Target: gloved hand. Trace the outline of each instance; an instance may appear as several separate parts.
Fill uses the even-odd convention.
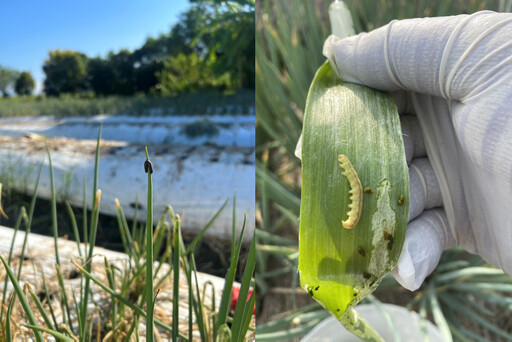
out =
[[[416,290],[436,266],[443,250],[458,244],[468,251],[482,256],[484,260],[512,275],[512,14],[485,11],[470,15],[394,21],[367,34],[362,34],[341,40],[331,35],[324,44],[324,53],[342,79],[392,93],[400,111],[410,177],[410,213],[405,242],[394,276],[403,286],[411,290]]]

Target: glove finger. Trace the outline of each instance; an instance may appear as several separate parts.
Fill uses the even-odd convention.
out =
[[[443,250],[453,247],[455,245],[455,241],[450,232],[447,219],[443,209],[438,208],[424,211],[421,216],[410,222],[407,228],[406,237],[398,263],[392,273],[395,278],[403,287],[413,291],[417,290],[421,285],[426,277],[433,271],[439,262]]]
[[[443,203],[439,184],[428,158],[418,158],[413,160],[409,166],[410,190],[409,213],[409,223],[416,218],[426,210],[442,206]]]
[[[389,93],[392,97],[394,100],[397,107],[397,110],[400,115],[409,114],[414,113],[414,109],[410,100],[408,96],[406,91],[401,90],[399,91],[394,91]]]
[[[426,157],[427,154],[420,125],[418,119],[415,115],[406,114],[400,116],[400,119],[403,137],[406,156],[408,166],[414,158]]]
[[[487,10],[470,15],[402,20],[392,22],[371,32],[349,37],[342,40],[332,35],[324,43],[324,55],[330,60],[340,77],[347,81],[366,85],[380,90],[393,91],[401,89],[457,100],[472,96],[491,87],[496,89],[497,78],[506,79],[503,75],[509,74],[512,67],[510,55],[512,47],[512,15],[508,13],[495,13]]]

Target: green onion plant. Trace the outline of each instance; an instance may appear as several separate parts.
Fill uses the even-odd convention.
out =
[[[76,257],[71,260],[58,259],[59,248],[56,206],[52,205],[54,249],[57,279],[49,279],[34,268],[33,273],[42,282],[37,291],[33,289],[36,285],[22,277],[21,263],[14,266],[13,242],[8,256],[0,256],[7,277],[2,282],[0,317],[0,341],[10,341],[20,335],[40,341],[46,340],[51,336],[58,341],[80,341],[103,340],[108,341],[137,340],[145,335],[146,341],[154,341],[166,336],[174,341],[188,341],[200,339],[204,341],[245,341],[254,337],[254,318],[255,294],[249,295],[250,288],[254,288],[255,250],[254,238],[244,267],[241,285],[235,284],[235,275],[238,268],[245,230],[245,219],[242,224],[242,233],[232,238],[233,247],[230,267],[227,271],[219,307],[215,302],[216,289],[211,282],[205,284],[205,288],[199,288],[195,258],[197,245],[210,227],[215,224],[215,219],[227,205],[227,200],[215,215],[187,247],[184,243],[181,232],[181,217],[169,206],[154,226],[152,176],[158,177],[158,173],[154,174],[147,149],[145,168],[148,172],[147,218],[145,228],[129,227],[119,200],[115,200],[118,227],[126,254],[126,259],[123,265],[104,257],[102,264],[92,263],[97,232],[101,193],[98,184],[101,127],[98,135],[95,161],[91,217],[82,220],[83,238],[80,244],[77,223],[71,206],[66,206],[77,243]],[[41,166],[28,215],[23,206],[17,218],[14,234],[19,234],[19,228],[25,224],[25,241],[22,248],[21,261],[25,250],[36,203]],[[173,309],[172,315],[164,320],[156,315],[159,306],[158,291],[167,284],[171,284]],[[183,300],[179,295],[180,282],[184,285],[180,273],[186,275],[189,312],[187,327],[177,324],[184,319],[177,308]],[[79,285],[71,290],[65,284],[64,270],[71,267],[78,271]],[[235,309],[230,311],[231,291],[234,286],[240,286],[240,292]],[[47,285],[50,281],[58,286],[57,301]],[[212,295],[213,304],[206,304],[205,299],[208,288]],[[14,311],[23,312],[21,319],[15,321],[12,315]],[[141,322],[145,323],[145,332],[138,330]],[[56,193],[52,190],[52,203],[56,203]],[[7,283],[12,283],[13,292],[9,293]],[[101,304],[97,298],[97,293],[102,293]],[[53,178],[53,169],[50,163],[50,177]],[[238,221],[233,220],[233,232]],[[156,257],[156,250],[164,250]],[[14,271],[14,267],[18,268],[18,276]]]

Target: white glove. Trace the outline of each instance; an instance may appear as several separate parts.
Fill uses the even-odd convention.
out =
[[[324,53],[342,79],[392,93],[401,114],[406,152],[411,177],[409,222],[404,246],[394,276],[405,288],[416,290],[436,266],[443,250],[458,244],[468,251],[482,256],[484,260],[512,275],[512,14],[485,11],[470,15],[394,21],[367,34],[362,34],[341,40],[331,35],[324,44]]]

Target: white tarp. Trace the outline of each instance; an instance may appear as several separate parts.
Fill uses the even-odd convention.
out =
[[[49,164],[45,149],[45,135],[51,153],[56,189],[59,198],[65,198],[73,205],[81,206],[83,202],[83,185],[85,179],[86,184],[88,207],[92,202],[92,189],[94,169],[94,154],[99,126],[103,123],[98,186],[102,191],[101,213],[115,215],[114,197],[119,199],[125,213],[129,218],[133,217],[135,202],[139,203],[138,219],[145,219],[147,177],[144,171],[144,146],[148,146],[151,160],[153,164],[154,207],[155,221],[169,204],[184,218],[182,227],[185,231],[197,232],[210,220],[226,199],[231,199],[230,203],[210,230],[210,234],[223,239],[230,239],[232,222],[232,200],[236,190],[237,206],[236,226],[239,232],[242,226],[244,212],[247,213],[247,224],[246,239],[249,240],[254,229],[255,207],[255,195],[254,116],[131,117],[103,115],[89,118],[69,118],[65,119],[49,117],[13,118],[0,119],[0,180],[6,186],[13,185],[19,190],[30,194],[33,190],[39,166],[43,160],[43,172],[39,188],[39,196],[50,198]],[[183,126],[198,120],[207,120],[214,123],[218,130],[216,135],[190,138],[184,133]]]

